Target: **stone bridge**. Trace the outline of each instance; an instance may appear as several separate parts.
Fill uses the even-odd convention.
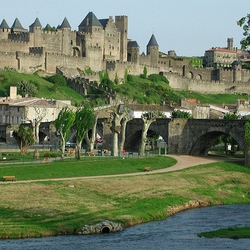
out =
[[[208,151],[215,142],[220,136],[224,134],[232,136],[237,142],[240,147],[240,149],[244,151],[244,126],[247,120],[235,120],[213,119],[178,119],[174,118],[169,124],[169,128],[168,147],[169,153],[185,154],[192,155],[207,155]]]
[[[213,119],[189,119],[175,118],[173,119],[161,118],[152,123],[148,131],[148,136],[155,134],[162,136],[167,144],[168,149],[168,153],[173,154],[200,155],[207,155],[210,148],[220,136],[224,134],[232,136],[237,142],[243,152],[245,148],[244,143],[244,126],[247,120],[235,120]],[[143,123],[140,117],[127,122],[126,133],[126,138],[124,148],[127,151],[138,151],[140,146]],[[105,118],[100,118],[98,121],[97,130],[98,134],[104,139],[106,144],[102,146],[110,150],[112,147],[112,134],[110,128],[110,120]],[[50,123],[42,123],[40,126],[40,136],[41,142],[47,135],[50,139],[50,144],[52,145],[59,142],[54,126]],[[14,128],[7,129],[11,126],[0,126],[0,134],[2,141],[6,141],[8,144],[8,137],[10,137],[10,130]]]
[[[246,122],[245,120],[235,120],[213,119],[189,119],[176,118],[172,119],[157,119],[157,121],[151,124],[147,135],[154,134],[161,135],[167,144],[168,148],[168,153],[177,154],[196,155],[207,155],[209,150],[220,136],[224,134],[232,136],[237,142],[240,147],[240,149],[244,151],[244,126]],[[127,123],[125,149],[134,150],[138,150],[140,144],[142,128],[142,119],[134,119]]]

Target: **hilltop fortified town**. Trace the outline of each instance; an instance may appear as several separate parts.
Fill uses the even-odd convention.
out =
[[[137,42],[128,38],[128,16],[120,16],[110,17],[106,19],[98,19],[93,12],[89,12],[85,18],[81,21],[78,27],[78,31],[72,31],[70,24],[66,17],[58,27],[52,28],[48,24],[43,28],[38,18],[29,26],[29,30],[23,28],[17,17],[12,26],[9,26],[5,19],[1,22],[0,29],[0,70],[8,67],[24,73],[44,72],[48,74],[52,74],[59,71],[68,77],[74,77],[79,76],[79,70],[83,71],[87,68],[91,69],[91,73],[84,77],[91,81],[99,81],[98,71],[108,71],[111,80],[118,76],[121,81],[123,79],[125,70],[130,74],[138,75],[143,73],[144,66],[149,74],[156,73],[164,74],[170,82],[170,86],[178,90],[182,89],[206,93],[250,93],[250,89],[248,85],[250,82],[250,69],[242,69],[242,63],[249,62],[249,54],[245,52],[233,47],[233,38],[227,40],[227,47],[223,48],[214,47],[206,51],[203,58],[193,58],[177,57],[175,51],[169,50],[167,54],[160,52],[158,43],[154,34],[149,39],[146,50],[146,54],[140,54],[140,48]]]

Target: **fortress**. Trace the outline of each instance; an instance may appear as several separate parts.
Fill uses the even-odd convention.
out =
[[[229,68],[225,69],[221,68],[215,68],[192,67],[189,60],[176,60],[174,51],[170,51],[168,56],[159,56],[159,46],[153,33],[146,47],[146,54],[140,54],[140,48],[137,42],[128,38],[128,16],[120,16],[110,17],[106,19],[98,19],[93,12],[89,12],[79,25],[77,31],[73,31],[66,17],[57,28],[51,28],[48,24],[44,29],[38,18],[29,26],[29,30],[23,28],[17,17],[11,28],[4,18],[0,26],[0,69],[8,68],[12,68],[20,72],[31,73],[42,71],[48,74],[52,74],[60,71],[67,77],[73,78],[79,76],[79,70],[86,73],[84,77],[91,81],[99,81],[98,71],[108,71],[111,81],[117,76],[121,81],[124,76],[126,69],[129,74],[138,75],[142,74],[146,66],[148,74],[157,73],[165,75],[169,80],[171,87],[180,90],[185,90],[196,91],[206,93],[250,93],[250,70],[242,69],[241,64],[238,60],[234,61]],[[86,69],[91,69],[91,73],[87,75]]]

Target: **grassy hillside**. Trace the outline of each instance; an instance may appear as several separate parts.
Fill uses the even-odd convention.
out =
[[[115,89],[118,93],[125,95],[131,99],[135,100],[139,103],[143,104],[144,103],[153,104],[151,103],[161,104],[164,100],[166,104],[172,102],[173,104],[177,104],[178,99],[189,99],[187,98],[195,99],[202,104],[233,104],[236,100],[241,98],[248,99],[248,95],[222,94],[203,94],[194,92],[184,91],[176,91],[172,89],[166,81],[159,81],[155,82],[148,79],[144,79],[136,76],[131,76],[128,82],[124,84],[116,86]]]
[[[195,92],[184,91],[180,91],[179,93],[180,95],[185,97],[186,98],[196,99],[200,101],[200,103],[205,104],[232,104],[236,102],[237,100],[242,98],[248,100],[248,95],[246,94],[207,94],[203,94]]]
[[[63,100],[71,100],[73,105],[74,104],[79,101],[83,100],[82,96],[72,89],[66,86],[58,86],[55,88],[53,83],[50,82],[44,79],[44,78],[34,74],[23,74],[15,72],[0,71],[0,96],[5,97],[5,96],[9,96],[9,92],[10,86],[16,85],[19,82],[23,80],[33,83],[37,88],[37,90],[36,97],[41,98]]]
[[[112,84],[112,86],[109,86],[122,96],[141,104],[147,103],[150,104],[159,104],[163,102],[177,104],[178,99],[192,98],[197,99],[200,103],[205,104],[211,103],[216,104],[233,104],[237,99],[242,98],[247,99],[248,95],[220,94],[216,95],[195,93],[196,92],[180,91],[175,91],[169,86],[168,81],[160,78],[156,79],[146,79],[136,76],[129,75],[127,83],[119,85]],[[46,79],[35,74],[23,74],[11,71],[0,71],[0,96],[2,97],[9,96],[9,92],[10,86],[12,86],[23,80],[34,84],[38,90],[35,96],[41,98],[63,100],[71,100],[72,104],[75,105],[83,101],[83,97],[75,91],[67,86],[60,86],[46,80]],[[93,93],[88,93],[97,98],[103,99],[103,93],[93,89]]]

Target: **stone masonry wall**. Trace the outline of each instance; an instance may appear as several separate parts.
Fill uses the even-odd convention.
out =
[[[169,126],[168,128],[169,132],[168,143],[168,152],[169,154],[173,153],[178,154],[182,154],[182,153],[186,154],[185,149],[184,151],[185,145],[186,132],[186,128],[188,121],[188,119],[180,118],[174,118],[169,122]]]

